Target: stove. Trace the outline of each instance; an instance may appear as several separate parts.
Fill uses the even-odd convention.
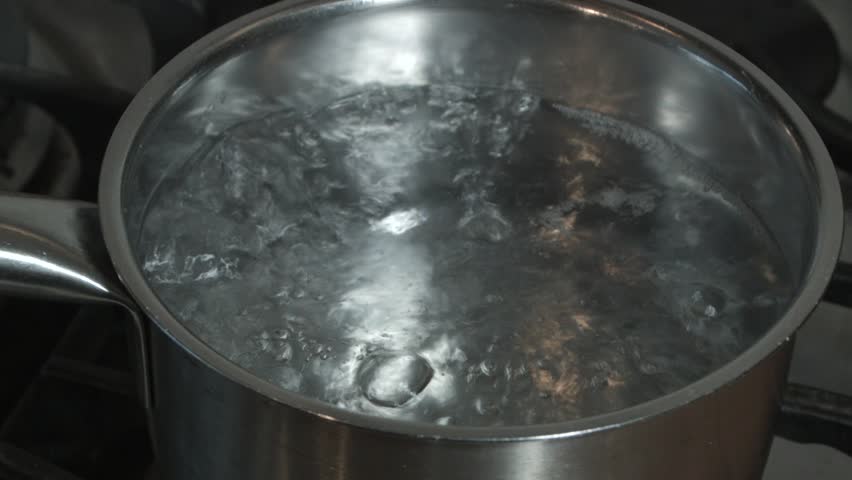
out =
[[[166,61],[204,33],[269,1],[185,0],[0,0],[0,189],[95,200],[100,159],[113,126],[135,91]],[[0,422],[0,478],[58,480],[157,479],[144,413],[137,402],[128,345],[127,322],[122,311],[111,307],[77,306],[0,298]],[[685,2],[678,0],[646,0],[639,2],[688,22],[715,36],[758,64],[789,92],[818,127],[839,169],[845,198],[852,199],[852,4],[847,0],[721,0],[714,2]],[[775,438],[763,480],[844,480],[852,477],[852,290],[834,287],[799,334]],[[852,238],[847,237],[841,258],[852,263]],[[852,203],[846,203],[847,225],[852,221]]]

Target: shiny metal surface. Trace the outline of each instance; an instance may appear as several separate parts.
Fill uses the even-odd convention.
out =
[[[97,205],[79,201],[61,200],[20,194],[0,193],[0,291],[12,295],[41,299],[91,303],[109,303],[126,307],[133,324],[134,343],[140,393],[144,405],[150,406],[149,378],[147,352],[145,344],[146,325],[115,275],[105,248],[99,222]]]
[[[776,84],[728,48],[681,23],[623,1],[594,1],[464,2],[403,0],[383,2],[283,3],[231,23],[196,43],[157,74],[129,107],[109,144],[101,180],[101,216],[106,244],[123,284],[156,326],[152,335],[155,434],[164,477],[174,479],[289,478],[348,479],[447,478],[537,479],[541,478],[624,479],[692,478],[745,480],[757,478],[764,462],[776,400],[787,370],[791,337],[816,304],[827,283],[840,247],[842,210],[837,182],[827,151],[806,118]],[[149,193],[174,160],[192,152],[194,138],[271,105],[301,107],[330,102],[348,90],[369,83],[391,85],[460,82],[477,86],[518,85],[565,104],[616,116],[658,132],[702,161],[710,173],[751,207],[776,238],[801,286],[793,303],[776,325],[738,358],[700,380],[664,397],[616,412],[569,422],[521,427],[466,428],[395,421],[348,412],[283,390],[248,373],[220,356],[181,325],[154,294],[142,275],[135,246]],[[10,267],[19,268],[22,249],[18,241]],[[38,291],[18,284],[18,291]]]
[[[772,431],[772,421],[787,367],[791,343],[786,344],[751,371],[713,394],[659,416],[578,437],[559,436],[509,440],[478,441],[399,435],[356,427],[293,409],[286,409],[218,375],[188,355],[170,339],[160,334],[154,335],[155,387],[161,393],[155,417],[160,441],[157,459],[166,479],[296,478],[327,479],[445,479],[492,478],[500,480],[527,480],[576,478],[585,480],[685,478],[703,480],[760,478]]]
[[[153,335],[155,389],[159,392],[155,418],[159,442],[157,459],[164,478],[171,480],[192,479],[373,479],[390,480],[405,479],[455,480],[476,479],[515,480],[565,479],[597,480],[624,479],[754,480],[760,478],[772,433],[772,422],[788,363],[792,343],[787,343],[744,376],[693,403],[648,419],[580,436],[556,436],[527,439],[470,440],[396,434],[346,424],[282,406],[242,386],[228,380],[191,357],[171,339],[160,333]]]
[[[110,146],[101,190],[105,223],[119,227],[105,231],[108,245],[134,295],[166,335],[155,337],[155,373],[160,398],[158,431],[165,471],[177,478],[277,477],[308,478],[461,478],[475,476],[506,478],[668,478],[687,475],[697,478],[755,478],[762,465],[775,398],[786,367],[787,347],[773,357],[816,304],[836,258],[840,236],[840,203],[834,171],[823,145],[799,109],[772,81],[730,50],[678,22],[624,2],[536,2],[505,5],[492,2],[435,3],[399,2],[372,4],[339,2],[326,4],[279,5],[243,19],[196,44],[157,75],[129,109]],[[251,113],[288,106],[296,108],[328,103],[348,90],[372,83],[388,85],[458,82],[476,85],[518,85],[565,104],[617,116],[656,131],[704,162],[709,172],[753,208],[778,241],[802,286],[794,303],[769,333],[732,363],[672,395],[614,413],[567,423],[530,427],[472,428],[419,425],[353,414],[280,390],[225,361],[180,325],[150,290],[133,258],[145,201],[169,164],[193,151],[192,139],[224,127]],[[217,452],[209,457],[193,447],[218,434]],[[181,400],[177,384],[196,392],[192,403]]]
[[[103,244],[98,223],[97,205],[80,202],[65,201],[20,195],[4,195],[0,208],[3,248],[0,254],[5,274],[0,280],[3,289],[19,295],[41,298],[66,300],[79,298],[89,301],[107,301],[113,303],[126,303],[126,298],[120,285],[110,274],[109,259],[105,249],[96,245]],[[96,248],[89,248],[93,243]]]

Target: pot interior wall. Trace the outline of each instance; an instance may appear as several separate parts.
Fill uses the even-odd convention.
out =
[[[205,136],[283,108],[310,111],[368,86],[435,85],[487,86],[528,91],[570,106],[598,112],[652,130],[696,159],[707,176],[741,198],[776,238],[796,278],[800,280],[810,259],[815,233],[814,177],[799,144],[783,118],[744,75],[731,74],[723,63],[684,38],[677,46],[664,37],[666,26],[647,23],[591,1],[588,9],[517,5],[509,7],[445,6],[443,1],[424,6],[392,6],[356,13],[328,6],[321,14],[293,14],[264,20],[262,27],[234,37],[222,51],[209,52],[161,104],[143,130],[129,168],[122,200],[131,242],[138,238],[143,211],[164,174],[198,150]]]

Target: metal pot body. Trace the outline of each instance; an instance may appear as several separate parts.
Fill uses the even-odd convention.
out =
[[[17,196],[0,200],[0,290],[21,295],[123,304],[133,313],[140,369],[140,389],[150,413],[161,475],[170,479],[514,479],[758,479],[765,460],[773,417],[787,370],[793,335],[819,301],[838,256],[842,232],[842,207],[837,179],[825,147],[803,114],[774,82],[734,52],[696,30],[650,10],[620,0],[438,1],[405,0],[380,2],[345,1],[281,3],[233,22],[199,41],[161,70],[136,97],[115,129],[102,170],[99,206]],[[545,98],[622,119],[657,133],[697,159],[710,177],[738,196],[770,231],[787,260],[798,287],[796,298],[770,331],[736,359],[698,381],[663,397],[616,412],[564,423],[515,427],[475,428],[414,423],[357,414],[283,390],[236,366],[185,328],[153,292],[142,273],[137,245],[147,205],[165,173],[188,160],[211,131],[219,131],[251,114],[283,108],[308,110],[369,85],[428,85],[437,83],[531,90]]]
[[[154,420],[159,473],[168,480],[257,479],[316,479],[391,480],[404,479],[465,480],[478,477],[500,480],[577,479],[587,480],[632,479],[759,480],[771,442],[773,421],[786,376],[792,341],[786,343],[745,375],[706,397],[660,416],[578,437],[525,440],[465,441],[403,435],[350,426],[281,405],[212,371],[159,331],[152,336],[155,398]]]

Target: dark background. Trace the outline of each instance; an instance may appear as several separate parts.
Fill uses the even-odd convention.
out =
[[[159,67],[201,35],[236,17],[271,2],[255,0],[0,0],[0,191],[22,191],[95,201],[100,158],[115,122],[131,97]],[[155,479],[143,416],[136,402],[122,313],[109,309],[0,298],[0,479]],[[852,0],[646,0],[639,2],[690,23],[725,42],[756,63],[785,88],[814,122],[830,149],[846,192],[852,192],[846,169],[852,169]],[[788,393],[790,402],[829,421],[820,423],[807,416],[783,416],[764,480],[836,480],[852,478],[852,461],[838,449],[852,449],[852,402],[852,310],[826,301],[800,334],[789,379],[796,384]],[[849,305],[852,293],[836,288],[831,300]],[[852,249],[845,245],[843,259],[852,260]],[[833,448],[811,442],[834,444]]]

